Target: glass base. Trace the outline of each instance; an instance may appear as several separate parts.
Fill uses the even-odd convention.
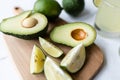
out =
[[[117,32],[108,32],[101,30],[95,23],[95,29],[97,30],[98,34],[99,34],[104,37],[115,38],[120,38],[120,31],[119,33]]]

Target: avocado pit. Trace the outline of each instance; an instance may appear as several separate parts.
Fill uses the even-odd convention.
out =
[[[76,40],[82,40],[86,38],[87,34],[83,29],[76,29],[72,31],[71,34],[72,38],[74,38]]]
[[[30,17],[29,18],[25,18],[22,22],[22,26],[26,28],[31,28],[35,26],[37,23],[38,25],[38,23],[37,19]]]

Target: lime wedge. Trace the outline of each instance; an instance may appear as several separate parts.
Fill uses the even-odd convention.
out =
[[[99,6],[102,1],[103,0],[93,0],[94,5],[97,7],[99,7]]]
[[[34,45],[31,56],[30,67],[30,73],[34,74],[35,73],[39,73],[43,71],[44,66],[45,56],[43,52],[42,51],[38,46]]]
[[[61,66],[62,67],[68,70],[69,72],[74,73],[81,69],[85,61],[86,55],[85,50],[85,46],[84,48],[83,44],[79,44],[79,45],[70,50],[67,54],[63,59],[60,64]]]
[[[40,37],[39,36],[39,41],[41,46],[50,56],[55,57],[60,57],[63,53],[64,52],[53,44],[46,40]]]
[[[51,58],[47,57],[45,61],[44,68],[44,72],[47,80],[72,80],[71,76],[59,67],[59,64],[58,64],[53,60]]]

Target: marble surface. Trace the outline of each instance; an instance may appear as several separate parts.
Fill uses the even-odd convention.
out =
[[[101,49],[104,55],[104,63],[102,68],[98,74],[97,74],[93,80],[120,80],[120,51],[118,49],[120,46],[120,39],[110,38],[106,38],[98,34],[96,39],[95,42]],[[22,80],[19,77],[19,75],[14,65],[13,64],[12,60],[9,54],[6,44],[2,35],[2,33],[0,33],[0,80]],[[2,19],[13,16],[13,8],[16,6],[18,6],[24,9],[24,10],[28,10],[32,9],[34,4],[35,0],[23,0],[25,1],[17,0],[0,0],[0,21],[2,21]],[[76,17],[72,17],[65,13],[67,12],[63,11],[62,12],[60,16],[63,19],[69,22],[74,22],[78,21],[85,22],[94,26],[95,15],[96,15],[98,9],[94,6],[92,0],[85,0],[85,8],[81,15],[75,18]],[[57,1],[61,4],[61,0],[57,0]]]

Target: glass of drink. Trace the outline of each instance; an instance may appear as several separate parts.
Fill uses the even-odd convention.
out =
[[[120,0],[102,0],[102,1],[98,9],[98,12],[96,16],[95,22],[95,26],[99,34],[103,35],[101,36],[111,37],[115,37],[120,38]]]

